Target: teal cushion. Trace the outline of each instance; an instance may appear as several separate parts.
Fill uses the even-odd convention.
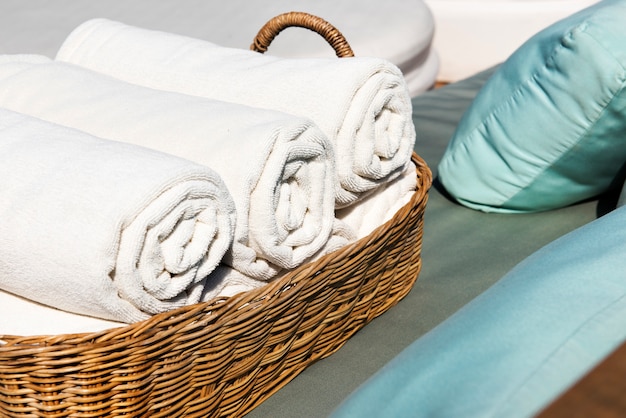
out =
[[[620,345],[626,337],[626,207],[616,210],[552,242],[524,260],[490,288],[441,324],[414,342],[366,382],[338,407],[332,418],[401,417],[481,418],[490,417],[532,417]]]
[[[530,212],[548,210],[569,205],[600,194],[608,189],[626,159],[626,0],[604,0],[541,31],[516,50],[482,88],[460,122],[438,167],[440,181],[453,198],[466,206],[489,212]]]

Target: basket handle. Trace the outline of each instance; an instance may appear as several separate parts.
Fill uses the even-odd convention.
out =
[[[326,21],[317,16],[302,12],[288,12],[274,17],[267,22],[259,31],[250,47],[251,50],[262,53],[266,52],[270,44],[277,35],[283,30],[292,26],[300,27],[308,29],[318,33],[332,46],[336,54],[340,58],[354,56],[353,51],[344,37],[336,28]]]

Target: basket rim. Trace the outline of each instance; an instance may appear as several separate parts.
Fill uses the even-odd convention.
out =
[[[282,293],[298,285],[308,277],[321,270],[335,259],[343,257],[345,253],[350,253],[375,241],[394,225],[399,223],[408,211],[415,207],[425,207],[428,199],[428,192],[432,184],[432,172],[423,159],[413,150],[411,160],[415,165],[417,180],[416,189],[409,201],[404,205],[386,222],[378,226],[369,234],[313,261],[302,265],[288,272],[283,276],[260,287],[228,297],[220,297],[156,314],[145,320],[121,326],[98,331],[67,334],[48,334],[25,336],[0,334],[0,355],[10,357],[10,351],[18,348],[23,356],[25,346],[32,346],[34,352],[53,348],[57,350],[63,346],[74,347],[78,345],[91,344],[95,346],[103,344],[108,345],[115,340],[126,338],[129,333],[133,335],[150,334],[154,325],[158,324],[160,329],[169,322],[178,323],[185,321],[191,324],[201,321],[206,321],[206,325],[217,320],[222,316],[251,304],[265,303],[272,298],[279,298]],[[207,312],[198,319],[198,314],[203,311]]]

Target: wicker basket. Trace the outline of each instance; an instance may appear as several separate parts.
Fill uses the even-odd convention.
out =
[[[0,417],[180,417],[231,417],[244,415],[291,380],[310,364],[335,352],[359,329],[394,305],[410,291],[420,272],[423,216],[432,179],[430,170],[420,157],[413,153],[418,187],[410,202],[398,211],[393,218],[366,237],[312,263],[304,265],[264,287],[229,298],[220,298],[157,315],[143,322],[101,332],[32,337],[2,336],[0,347]],[[351,55],[351,50],[339,32],[322,19],[301,13],[288,13],[271,20],[260,32],[252,48],[262,52],[276,34],[288,26],[303,26],[320,33],[333,47],[339,56]]]

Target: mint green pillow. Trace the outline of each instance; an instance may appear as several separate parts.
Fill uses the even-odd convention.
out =
[[[531,38],[509,57],[481,89],[461,120],[438,167],[439,179],[451,196],[468,207],[489,212],[531,212],[548,210],[569,205],[600,194],[609,188],[626,159],[626,0],[604,0],[548,27]]]

